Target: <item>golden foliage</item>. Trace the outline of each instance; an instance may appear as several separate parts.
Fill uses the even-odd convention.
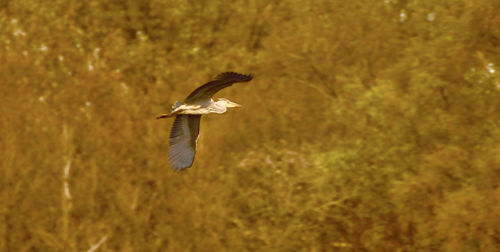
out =
[[[0,2],[0,98],[4,104],[0,108],[0,251],[495,251],[500,245],[500,68],[500,2],[482,0],[430,1],[224,1],[48,1],[21,0]],[[195,166],[179,174],[169,170],[167,156],[170,121],[154,121],[155,116],[168,110],[170,104],[185,97],[193,89],[223,71],[253,72],[254,81],[223,90],[217,97],[228,97],[245,107],[223,115],[203,117]]]

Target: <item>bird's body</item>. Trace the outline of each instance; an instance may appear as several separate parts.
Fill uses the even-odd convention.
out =
[[[171,112],[168,114],[160,116],[161,118],[166,117],[173,117],[171,116],[182,114],[201,115],[213,113],[221,114],[226,112],[228,107],[237,107],[241,106],[226,99],[222,98],[217,101],[215,101],[212,99],[206,101],[202,101],[197,104],[190,104],[179,102],[175,103],[172,107]]]
[[[240,105],[223,98],[214,101],[212,97],[216,92],[237,82],[247,82],[252,80],[252,75],[246,75],[230,72],[219,74],[214,80],[207,83],[194,90],[183,102],[177,102],[173,105],[169,114],[164,114],[157,117],[157,119],[176,116],[170,135],[169,142],[170,146],[169,153],[170,166],[175,170],[181,170],[192,166],[196,150],[196,144],[199,132],[199,124],[201,115],[213,113],[220,114],[227,112],[227,108],[236,107],[240,107]]]

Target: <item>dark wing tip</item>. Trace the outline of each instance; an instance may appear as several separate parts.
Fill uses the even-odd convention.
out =
[[[190,159],[190,157],[186,157],[188,158],[181,158],[169,161],[171,162],[171,167],[173,170],[178,172],[191,167],[194,161],[194,159]]]
[[[220,90],[230,86],[235,83],[240,82],[247,82],[253,79],[253,76],[250,74],[244,75],[246,74],[241,74],[233,72],[225,72],[216,76],[214,80],[208,82],[194,90],[185,100],[184,102],[187,103],[198,101],[203,101],[211,97]]]
[[[231,80],[237,82],[245,82],[249,81],[253,79],[253,75],[251,74],[246,74],[248,75],[232,72],[225,72],[216,76],[215,80]]]

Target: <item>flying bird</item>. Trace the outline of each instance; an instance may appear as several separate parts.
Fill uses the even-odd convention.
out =
[[[166,118],[176,116],[170,133],[169,142],[169,159],[170,165],[174,170],[179,171],[192,166],[195,157],[197,140],[199,135],[199,127],[201,115],[213,113],[220,114],[227,112],[227,108],[238,107],[242,106],[223,98],[219,98],[216,102],[212,98],[213,95],[222,89],[230,86],[235,83],[242,82],[249,82],[253,77],[251,74],[247,75],[231,72],[226,72],[219,75],[213,80],[197,88],[182,102],[176,102],[172,107],[170,113],[158,116],[157,119]]]

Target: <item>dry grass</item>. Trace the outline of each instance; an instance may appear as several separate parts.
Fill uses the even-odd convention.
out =
[[[500,105],[499,46],[500,4],[489,1],[356,1],[168,1],[157,0],[117,2],[109,1],[44,1],[22,0],[0,2],[0,101],[0,241],[0,251],[495,251],[500,245],[500,144]],[[153,119],[196,87],[224,70],[255,74],[254,81],[218,93],[245,106],[224,115],[203,117],[198,152],[193,168],[177,174],[168,167],[168,135],[171,122]]]

